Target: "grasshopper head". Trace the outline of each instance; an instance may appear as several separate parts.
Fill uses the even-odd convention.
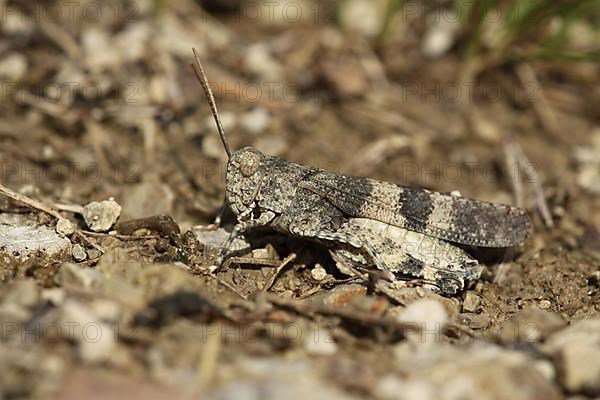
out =
[[[264,163],[266,159],[265,155],[252,147],[247,147],[234,152],[229,160],[227,168],[226,185],[226,194],[227,200],[231,208],[236,215],[243,213],[247,208],[252,206],[259,192],[261,186],[264,181],[265,174]]]

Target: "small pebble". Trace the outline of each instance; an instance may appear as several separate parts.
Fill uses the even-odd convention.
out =
[[[86,268],[76,264],[68,262],[61,265],[58,275],[58,281],[63,287],[70,286],[74,286],[87,289],[104,281],[104,277],[97,269]]]
[[[75,244],[72,249],[72,255],[75,260],[79,262],[83,261],[87,258],[87,254],[82,246],[78,244]]]
[[[121,58],[118,49],[113,45],[109,32],[98,27],[82,30],[81,40],[82,48],[84,52],[84,58],[86,66],[91,70],[95,72],[101,71],[120,64]]]
[[[74,328],[70,331],[71,339],[77,343],[77,347],[80,358],[85,362],[94,363],[102,362],[110,358],[116,345],[117,341],[115,340],[110,327],[98,318],[95,312],[86,305],[75,300],[69,299],[62,304],[61,309],[61,314],[62,318],[61,323],[68,324]]]
[[[23,307],[32,308],[39,300],[39,293],[37,285],[31,280],[18,280],[9,285],[8,288],[3,288],[3,301],[5,304],[9,304],[13,303]]]
[[[494,329],[494,336],[501,341],[506,343],[511,342],[521,342],[530,343],[543,341],[549,337],[555,332],[562,328],[566,323],[558,314],[540,309],[536,307],[527,307],[520,311],[509,319],[505,321],[498,327]]]
[[[249,132],[253,134],[257,135],[265,131],[269,126],[271,121],[271,117],[269,113],[265,108],[258,107],[241,115],[239,121],[240,125]]]
[[[323,326],[315,325],[308,330],[308,334],[305,337],[305,348],[308,353],[312,355],[334,355],[337,351],[337,345],[333,339],[330,331]]]
[[[557,365],[558,379],[569,392],[592,393],[600,393],[600,318],[596,317],[579,321],[555,333],[549,338],[544,347],[545,352],[551,354]]]
[[[121,213],[121,207],[117,202],[112,199],[99,202],[94,201],[84,206],[82,214],[85,222],[89,229],[95,232],[107,232],[115,224]]]
[[[56,232],[64,236],[70,236],[75,232],[75,228],[74,224],[69,221],[69,220],[65,218],[62,218],[57,221],[56,230]]]
[[[206,255],[215,255],[219,253],[229,238],[230,234],[231,233],[220,227],[219,228],[206,230],[207,229],[196,229],[193,231],[195,238],[202,247]],[[251,250],[250,243],[241,237],[237,236],[231,245],[227,254],[247,252]]]
[[[370,37],[373,37],[380,33],[383,26],[383,14],[380,9],[369,0],[350,0],[342,3],[342,8],[340,11],[340,22],[341,26],[350,31],[358,32],[363,35]]]
[[[408,399],[431,400],[439,398],[435,392],[435,387],[424,381],[416,381],[404,380],[391,374],[382,378],[378,383],[374,390],[378,398],[385,400],[403,400]]]
[[[4,78],[9,81],[18,81],[22,79],[26,74],[27,70],[27,59],[23,54],[14,52],[5,55],[0,62],[0,76]]]
[[[445,9],[444,15],[439,14],[436,18],[437,22],[428,29],[422,41],[422,50],[425,55],[430,58],[436,58],[442,56],[451,48],[455,41],[455,37],[461,26],[459,22],[460,20],[457,16]],[[447,12],[451,15],[445,15]]]
[[[397,318],[399,322],[410,323],[416,324],[424,332],[428,334],[417,334],[409,336],[408,339],[414,343],[421,345],[425,345],[429,346],[439,341],[441,336],[436,334],[429,334],[433,332],[441,332],[448,320],[448,313],[441,303],[432,299],[422,299],[409,304]]]
[[[481,298],[476,294],[472,292],[467,292],[465,295],[465,300],[464,298],[462,309],[463,307],[463,311],[472,313],[476,311],[479,307],[481,303]]]
[[[244,55],[243,64],[244,69],[263,78],[276,81],[282,74],[283,69],[280,63],[271,53],[271,49],[264,43],[257,43],[247,47]]]
[[[98,249],[93,248],[86,251],[89,259],[92,260],[99,258],[102,254]]]
[[[54,287],[56,288],[51,288],[41,290],[41,299],[50,303],[55,306],[61,305],[65,301],[66,294],[63,288]]]
[[[327,275],[327,273],[325,269],[321,265],[317,263],[313,269],[311,271],[311,276],[314,280],[318,281],[322,281]]]
[[[127,191],[121,197],[122,210],[122,219],[136,219],[149,217],[162,214],[171,214],[173,210],[173,204],[175,200],[175,195],[169,186],[161,182],[153,180],[146,180],[138,184],[130,185]]]
[[[459,322],[466,325],[470,328],[475,330],[482,329],[488,327],[491,321],[490,317],[486,313],[478,314],[473,314],[470,313],[466,314],[461,314],[457,317]]]
[[[551,305],[552,305],[550,301],[548,300],[541,300],[539,304],[539,306],[542,310],[546,310],[550,309]]]

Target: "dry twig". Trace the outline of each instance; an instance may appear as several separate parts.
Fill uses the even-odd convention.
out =
[[[208,274],[208,276],[209,276],[216,280],[222,285],[237,295],[242,299],[246,301],[248,300],[247,296],[246,296],[240,292],[233,286],[220,278],[213,273]]]
[[[527,91],[531,85],[534,85],[534,94],[537,94],[536,98],[530,100],[532,107],[544,129],[551,134],[557,139],[562,140],[559,125],[559,121],[554,111],[548,101],[541,85],[536,76],[535,72],[530,64],[524,62],[517,65],[516,69],[516,73],[524,88]]]
[[[14,191],[0,184],[0,193],[12,199],[22,203],[30,207],[46,213],[60,220],[62,217],[57,211],[46,205],[40,202],[29,197]]]
[[[504,147],[508,165],[511,167],[510,162],[512,161],[517,169],[517,174],[514,178],[512,183],[515,191],[516,200],[517,204],[522,203],[522,189],[520,179],[519,168],[523,171],[527,177],[527,181],[532,184],[535,193],[536,205],[543,219],[546,226],[553,227],[553,220],[546,201],[541,181],[534,164],[528,158],[519,143],[514,140],[510,135],[505,135]]]
[[[281,272],[289,263],[295,259],[296,259],[297,255],[295,253],[291,253],[279,264],[276,270],[273,274],[265,284],[262,289],[263,293],[269,290],[273,285],[275,281]]]
[[[309,318],[313,319],[318,315],[333,316],[369,327],[381,327],[404,334],[411,332],[420,331],[419,327],[412,323],[407,323],[401,322],[394,318],[387,317],[383,317],[355,310],[328,306],[324,305],[313,305],[303,302],[291,299],[284,299],[273,294],[265,293],[267,301],[277,306],[290,309],[299,314]]]

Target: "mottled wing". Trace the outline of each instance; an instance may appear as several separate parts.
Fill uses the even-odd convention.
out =
[[[408,188],[367,178],[350,177],[328,172],[320,171],[304,178],[300,186],[319,194],[345,213],[353,217],[368,218],[452,242],[485,247],[509,247],[520,243],[529,235],[531,228],[529,217],[524,210],[506,205],[488,203],[430,191],[423,189]]]

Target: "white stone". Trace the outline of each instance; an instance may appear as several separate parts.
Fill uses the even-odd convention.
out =
[[[137,184],[131,185],[121,198],[123,219],[134,219],[148,217],[163,214],[172,214],[175,196],[169,185],[163,183],[157,180],[149,179]]]
[[[205,255],[208,257],[213,256],[217,256],[229,238],[230,234],[231,233],[220,227],[216,229],[204,229],[201,227],[195,227],[193,231],[197,240],[204,248]],[[236,253],[237,254],[252,250],[250,244],[242,237],[237,236],[233,241],[228,250],[228,254]]]
[[[422,43],[422,50],[425,55],[431,58],[436,58],[442,56],[451,48],[455,41],[455,37],[461,26],[460,19],[452,12],[447,10],[435,16],[436,22],[427,31]]]
[[[311,271],[311,276],[314,280],[318,281],[322,281],[327,275],[327,273],[324,267],[317,263]]]
[[[341,25],[350,30],[358,32],[366,36],[372,37],[378,34],[382,28],[383,18],[382,14],[373,0],[349,0],[351,1],[344,2],[340,14]]]
[[[60,268],[58,275],[61,286],[68,286],[70,285],[79,286],[83,288],[89,288],[103,281],[104,277],[97,269],[85,268],[73,263],[68,262],[63,264]]]
[[[75,232],[75,228],[74,224],[69,221],[69,220],[65,218],[62,218],[57,221],[56,228],[56,232],[64,236],[70,236]]]
[[[39,300],[39,294],[37,284],[32,280],[18,280],[3,289],[4,295],[3,302],[7,304],[14,303],[29,308],[35,306]]]
[[[71,254],[71,242],[66,238],[62,237],[53,229],[44,225],[40,225],[29,214],[20,214],[0,213],[0,263],[7,265],[24,265],[34,262],[40,265],[68,260]]]
[[[110,199],[105,201],[97,202],[95,201],[88,204],[84,207],[82,214],[85,222],[89,229],[95,232],[106,232],[112,227],[119,217],[121,212],[121,207],[115,200]]]
[[[333,339],[331,331],[320,325],[312,325],[304,334],[304,342],[307,353],[314,355],[328,356],[337,353],[337,345]]]
[[[83,361],[93,363],[105,361],[110,357],[112,352],[116,345],[115,332],[106,324],[100,320],[90,308],[83,304],[74,300],[69,299],[61,306],[61,323],[70,328],[68,334],[73,336],[68,338],[77,343],[79,355]]]
[[[264,43],[257,43],[248,47],[244,56],[243,64],[248,71],[262,78],[272,81],[277,81],[283,75],[283,69],[280,63],[272,55],[269,47]]]
[[[18,53],[9,53],[0,60],[0,77],[2,77],[9,81],[19,81],[26,75],[27,71],[27,61],[26,57],[22,54]]]
[[[87,254],[82,246],[78,244],[75,244],[72,249],[72,255],[75,260],[79,262],[83,261],[87,258]]]
[[[240,116],[239,122],[241,126],[249,132],[256,135],[261,133],[265,131],[270,124],[271,120],[271,116],[269,112],[265,109],[261,107],[257,107],[244,113]]]
[[[99,27],[92,27],[83,31],[81,35],[82,41],[82,45],[85,55],[84,59],[89,68],[94,72],[98,72],[111,67],[115,68],[119,66],[121,59],[120,53],[113,43],[107,30],[100,29]]]
[[[540,309],[545,310],[551,309],[550,308],[552,304],[549,300],[541,300],[539,304]]]
[[[429,346],[441,340],[441,332],[448,321],[448,313],[442,304],[437,301],[430,299],[422,299],[409,304],[401,314],[397,318],[400,322],[416,324],[422,331],[409,335],[408,339],[417,344]]]
[[[600,318],[597,317],[580,321],[552,335],[547,341],[544,347],[559,364],[559,378],[566,389],[571,392],[600,392]]]
[[[50,303],[55,306],[59,306],[64,302],[66,295],[64,289],[60,288],[49,288],[41,290],[41,299]]]
[[[465,294],[465,298],[463,302],[463,310],[467,312],[472,312],[470,313],[477,311],[481,303],[481,298],[476,294],[472,292],[468,292]]]

